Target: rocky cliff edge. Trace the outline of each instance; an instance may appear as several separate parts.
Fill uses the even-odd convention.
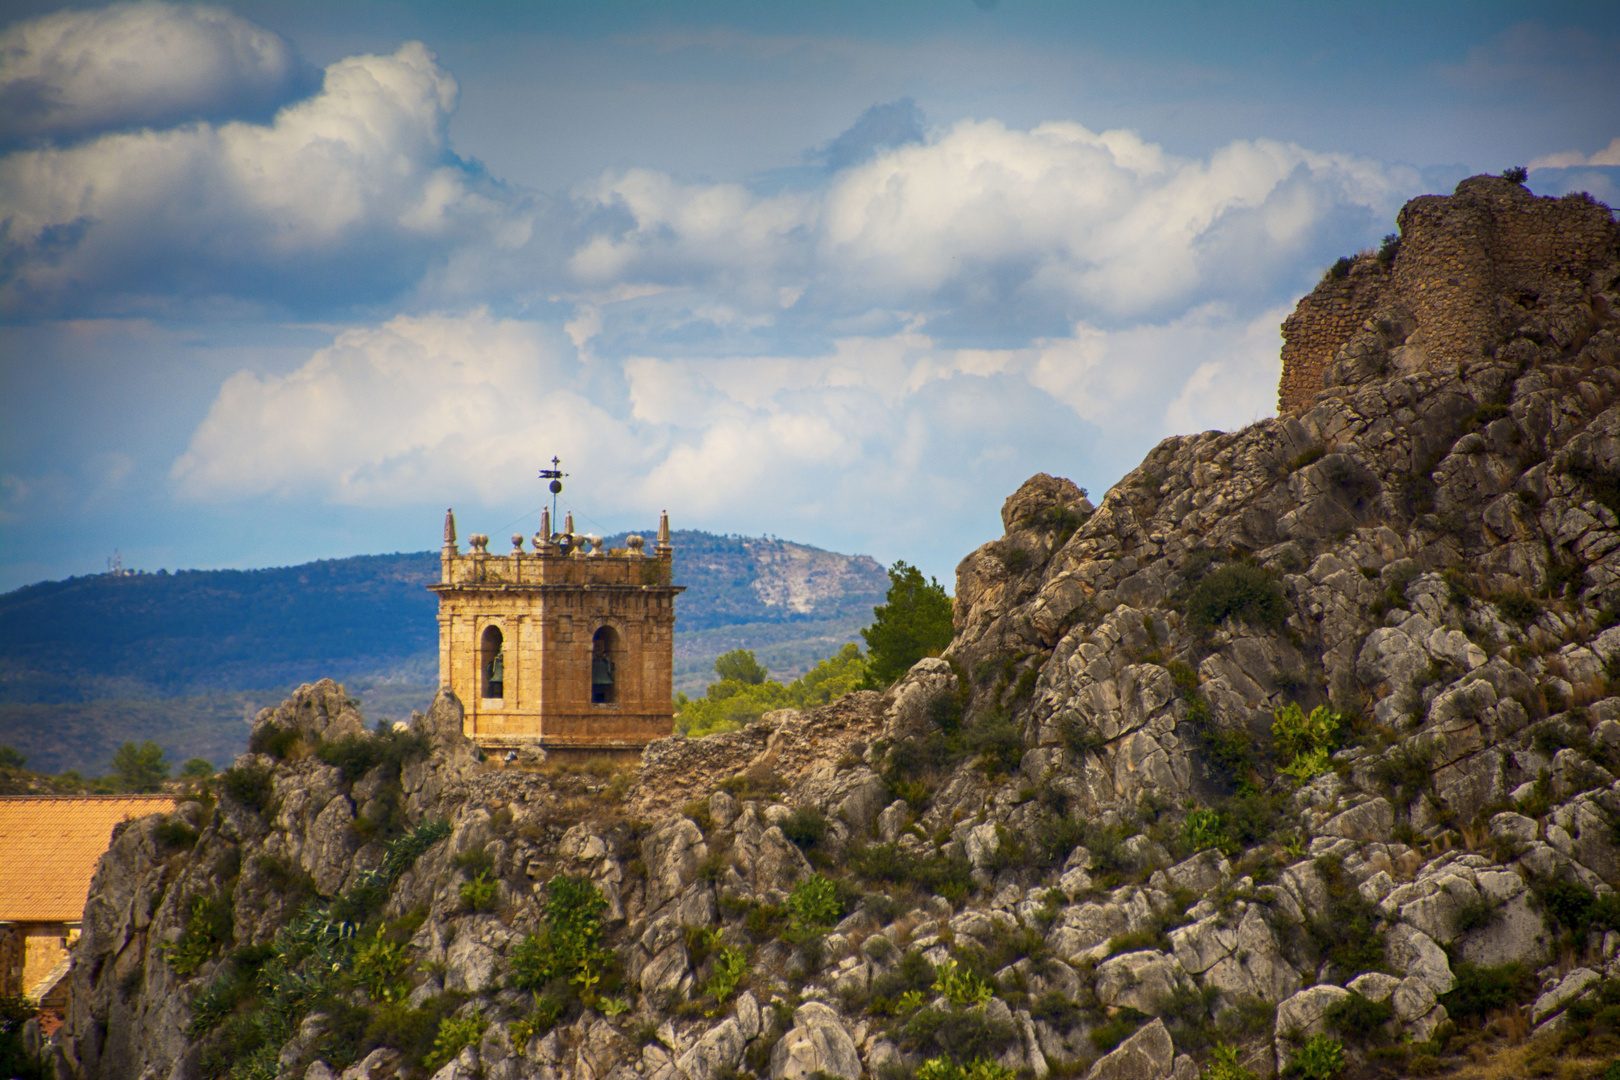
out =
[[[1579,333],[1559,331],[1521,294],[1513,318],[1470,322],[1477,358],[1410,368],[1393,359],[1413,331],[1395,312],[1367,318],[1335,353],[1309,408],[1243,429],[1167,439],[1094,506],[1069,481],[1037,475],[1006,502],[1003,535],[958,568],[955,641],[892,688],[697,741],[656,743],[636,769],[503,770],[478,762],[460,735],[459,705],[443,696],[407,730],[370,733],[335,683],[307,687],[256,724],[252,747],[206,801],[124,827],[102,863],[74,959],[75,1012],[47,1049],[57,1075],[105,1078],[611,1078],[1068,1076],[1150,1080],[1278,1074],[1378,1076],[1504,1068],[1598,1075],[1620,1040],[1620,562],[1620,259],[1593,270]]]

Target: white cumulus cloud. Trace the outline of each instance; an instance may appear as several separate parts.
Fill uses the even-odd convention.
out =
[[[757,196],[738,185],[684,185],[645,169],[613,174],[578,194],[589,204],[623,210],[629,225],[600,230],[575,251],[571,267],[589,283],[647,281],[723,289],[741,303],[779,308],[784,287],[805,286],[802,302],[822,310],[856,310],[870,305],[977,313],[1023,308],[1070,320],[1087,315],[1118,321],[1186,308],[1216,295],[1253,299],[1270,291],[1344,221],[1387,220],[1419,183],[1415,173],[1347,155],[1324,153],[1268,140],[1233,142],[1205,159],[1180,159],[1126,131],[1093,132],[1076,123],[1051,123],[1020,131],[994,121],[962,121],[927,141],[891,148],[837,174],[818,192]]]
[[[398,505],[460,491],[492,499],[509,494],[531,478],[542,451],[614,453],[628,445],[615,420],[584,396],[580,367],[566,343],[537,324],[498,319],[482,311],[463,316],[398,316],[381,325],[347,330],[289,375],[263,378],[245,370],[229,378],[171,472],[183,496],[207,500],[257,495],[318,496],[346,505]]]
[[[1532,160],[1528,167],[1532,169],[1551,168],[1565,168],[1585,166],[1620,166],[1620,136],[1616,136],[1605,148],[1596,151],[1590,155],[1585,155],[1578,151],[1567,151],[1546,155]]]
[[[234,122],[109,134],[69,147],[22,150],[0,159],[0,181],[6,225],[0,243],[8,268],[0,283],[0,310],[34,315],[71,307],[161,305],[176,296],[240,295],[256,301],[318,303],[324,289],[351,298],[394,294],[415,284],[432,252],[469,235],[495,246],[509,216],[482,180],[448,155],[447,121],[456,103],[457,85],[420,43],[408,43],[391,56],[353,56],[328,67],[321,93],[283,109],[270,124]]]
[[[0,32],[0,138],[77,136],[116,127],[171,124],[178,121],[262,112],[282,103],[301,90],[309,72],[286,39],[220,8],[151,2],[55,13],[16,24]]]

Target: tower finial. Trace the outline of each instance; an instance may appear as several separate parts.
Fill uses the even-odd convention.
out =
[[[654,550],[656,556],[665,556],[671,554],[673,550],[670,540],[670,531],[668,514],[666,510],[661,512],[661,517]]]
[[[444,525],[443,540],[443,547],[454,554],[457,539],[453,508],[447,508]]]

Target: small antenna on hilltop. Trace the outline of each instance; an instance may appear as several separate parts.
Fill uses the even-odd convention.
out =
[[[556,520],[556,510],[557,496],[563,489],[562,479],[570,474],[560,471],[560,459],[555,456],[551,459],[552,469],[542,469],[539,474],[540,478],[550,480],[549,489],[553,497],[552,506],[552,522]]]

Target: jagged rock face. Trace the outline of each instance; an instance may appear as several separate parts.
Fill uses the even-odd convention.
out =
[[[958,572],[954,642],[883,694],[860,692],[811,713],[785,710],[725,736],[654,743],[625,781],[494,768],[473,758],[455,699],[442,695],[409,736],[370,735],[335,683],[305,688],[259,723],[299,732],[288,760],[244,756],[237,773],[264,779],[180,811],[201,835],[179,851],[152,820],[124,827],[102,864],[75,959],[75,1014],[55,1040],[58,1077],[200,1077],[219,1073],[209,1041],[188,1034],[202,992],[233,950],[270,943],[308,896],[341,894],[379,879],[395,850],[379,838],[442,817],[449,829],[390,880],[384,917],[420,916],[405,952],[405,1008],[451,1010],[471,1041],[443,1061],[435,1080],[662,1080],[879,1076],[943,1056],[1103,1080],[1191,1080],[1207,1062],[1209,1029],[1257,1076],[1276,1076],[1313,1035],[1339,1036],[1336,1006],[1387,1007],[1380,1038],[1434,1054],[1470,965],[1523,964],[1536,984],[1522,1015],[1549,1033],[1620,974],[1620,931],[1562,938],[1547,897],[1592,901],[1620,886],[1620,625],[1620,382],[1615,261],[1477,270],[1467,289],[1539,281],[1537,296],[1496,294],[1488,354],[1439,365],[1435,310],[1464,302],[1450,280],[1422,307],[1424,250],[1471,252],[1458,222],[1489,222],[1488,256],[1526,199],[1490,181],[1409,209],[1387,303],[1337,350],[1320,392],[1295,413],[1241,430],[1167,439],[1095,506],[1068,480],[1034,476],[1002,508],[1006,535],[965,558]],[[521,943],[541,927],[546,883],[569,873],[596,887],[626,1010],[571,1009],[548,1030],[512,979]],[[421,1073],[421,1047],[333,1043],[329,1017],[306,1016],[273,1052],[285,1074],[316,1080],[378,1080]],[[1295,704],[1359,717],[1328,765],[1287,776],[1271,730],[1280,710]],[[230,935],[192,968],[180,962],[197,900],[229,901]],[[844,889],[835,925],[797,926],[820,874]],[[723,962],[746,964],[734,994],[714,996]],[[463,897],[477,865],[494,889],[481,907]],[[383,1007],[356,989],[350,1005],[375,1018]],[[1587,313],[1579,327],[1559,314],[1579,302]],[[1351,1071],[1373,1067],[1352,1040]]]

